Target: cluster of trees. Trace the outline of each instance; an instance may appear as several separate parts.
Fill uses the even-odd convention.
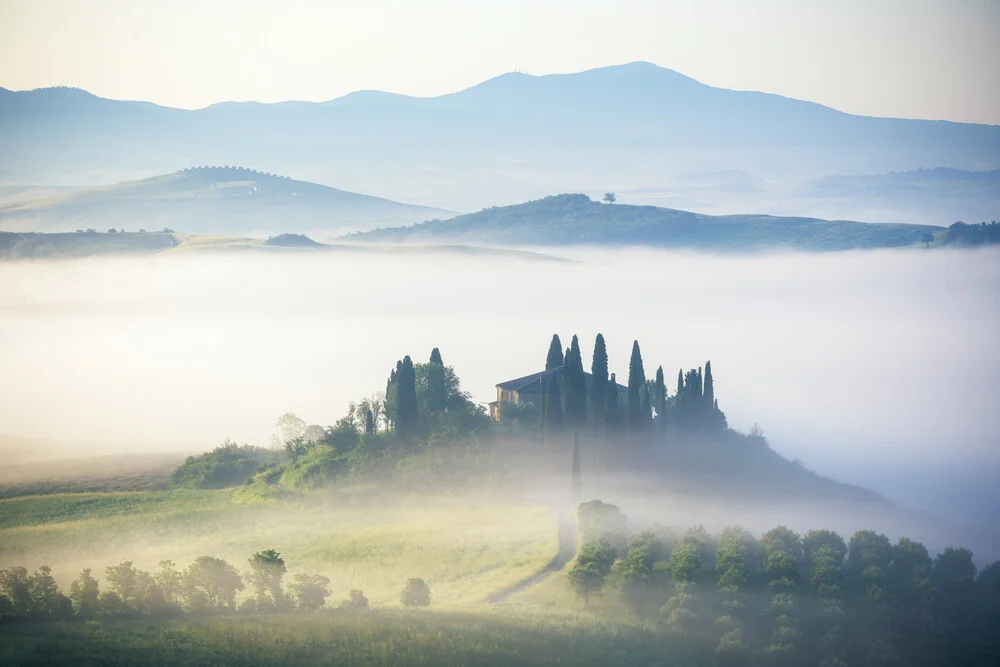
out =
[[[136,568],[131,560],[105,568],[105,590],[101,592],[99,583],[89,568],[83,570],[72,584],[68,596],[60,591],[47,566],[41,566],[30,576],[25,568],[17,566],[0,570],[0,620],[59,620],[76,616],[83,619],[122,616],[166,616],[185,612],[199,613],[226,612],[313,611],[322,607],[330,594],[328,578],[315,574],[296,574],[286,593],[282,581],[287,571],[284,561],[276,550],[270,549],[253,554],[244,573],[223,559],[202,555],[181,572],[171,560],[160,561],[158,571],[150,572]],[[237,605],[237,595],[246,589],[249,594]]]
[[[398,361],[391,371],[387,382],[382,413],[385,430],[403,443],[432,436],[458,438],[488,427],[488,416],[482,408],[473,402],[469,393],[462,391],[459,379],[453,368],[444,364],[440,351],[435,346],[427,363],[414,363],[409,355]],[[373,434],[377,431],[378,423],[372,415]],[[367,415],[365,422],[367,428],[368,420]]]
[[[72,583],[68,595],[61,592],[48,566],[40,566],[32,575],[20,565],[0,570],[0,622],[36,620],[92,619],[106,617],[168,616],[183,613],[239,612],[243,613],[312,612],[322,608],[331,594],[328,578],[317,574],[296,574],[286,592],[283,580],[288,570],[278,551],[268,548],[249,557],[247,569],[242,573],[225,560],[209,556],[201,556],[181,572],[171,560],[161,561],[156,572],[140,570],[130,560],[105,568],[105,591],[88,567]],[[430,589],[422,579],[410,578],[402,590],[401,601],[405,606],[426,606],[430,604]],[[361,590],[352,590],[339,606],[346,609],[369,609],[369,602]],[[245,591],[246,595],[237,605],[237,595]]]
[[[714,537],[698,526],[678,536],[666,530],[644,531],[627,537],[624,519],[614,506],[591,500],[578,508],[582,545],[567,577],[584,604],[610,585],[632,613],[657,618],[668,629],[685,637],[724,664],[838,665],[1000,665],[1000,647],[995,634],[1000,625],[1000,561],[977,571],[970,550],[950,547],[932,558],[925,546],[902,536],[894,545],[886,535],[861,529],[847,540],[830,530],[813,530],[802,536],[782,525],[757,538],[737,525]]]
[[[945,234],[943,242],[947,244],[973,245],[994,244],[1000,243],[1000,224],[996,220],[989,223],[968,224],[963,222],[957,222],[949,226]]]
[[[624,430],[632,434],[666,433],[668,426],[687,431],[711,431],[726,430],[727,423],[715,397],[711,363],[707,362],[703,372],[701,368],[678,372],[677,390],[672,396],[666,386],[663,368],[659,366],[653,379],[647,377],[638,341],[633,341],[630,357],[627,388],[623,401],[615,373],[609,373],[606,341],[601,333],[596,335],[588,385],[578,337],[574,334],[570,345],[564,352],[559,335],[554,333],[547,352],[545,370],[555,372],[545,377],[541,407],[504,401],[500,406],[501,421],[523,425],[535,425],[540,418],[542,430],[547,433],[567,429],[578,431],[588,427],[604,430]]]
[[[183,169],[177,173],[186,173],[190,172],[194,173],[207,172],[233,172],[237,175],[265,177],[274,178],[284,180],[290,180],[288,176],[279,175],[238,166],[223,165],[225,166],[203,166],[191,167]]]
[[[456,442],[489,427],[489,417],[461,388],[459,379],[453,368],[444,364],[439,350],[434,348],[427,363],[414,363],[408,355],[398,362],[390,375],[385,394],[377,394],[350,404],[346,414],[330,427],[309,424],[290,412],[278,418],[278,430],[270,450],[227,441],[209,453],[190,457],[172,475],[174,486],[191,488],[219,488],[247,484],[264,491],[268,489],[309,490],[326,486],[388,450],[403,450],[417,443]]]

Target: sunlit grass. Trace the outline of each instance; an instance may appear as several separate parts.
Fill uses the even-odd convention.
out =
[[[65,587],[84,566],[101,576],[106,566],[130,559],[140,568],[155,569],[160,560],[171,559],[183,567],[202,554],[223,557],[242,569],[249,555],[265,547],[280,550],[291,573],[319,573],[330,578],[336,604],[352,588],[361,588],[375,606],[397,606],[399,592],[408,577],[422,577],[431,585],[433,604],[445,606],[481,602],[489,593],[511,585],[542,569],[558,550],[555,518],[541,506],[443,500],[403,501],[381,504],[356,504],[309,496],[292,502],[258,505],[234,504],[228,491],[172,491],[168,492],[54,495],[0,501],[0,568],[17,564],[32,568],[42,564],[51,566],[59,583]]]

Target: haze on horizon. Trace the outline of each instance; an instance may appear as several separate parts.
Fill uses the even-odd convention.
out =
[[[649,61],[718,87],[768,92],[821,103],[854,114],[1000,124],[1000,45],[994,37],[1000,22],[1000,5],[986,0],[937,0],[868,2],[854,0],[801,3],[772,0],[751,5],[729,0],[711,3],[635,0],[611,5],[595,2],[443,2],[419,6],[400,0],[360,3],[232,1],[158,3],[146,0],[81,3],[59,0],[44,3],[8,0],[0,4],[0,86],[18,90],[61,85],[79,87],[108,98],[146,100],[169,106],[198,108],[222,101],[328,100],[364,88],[430,97],[456,91],[514,69],[536,75],[576,71],[639,60]]]

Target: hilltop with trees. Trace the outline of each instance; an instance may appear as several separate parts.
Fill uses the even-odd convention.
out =
[[[870,223],[798,217],[781,217],[765,215],[708,215],[667,208],[595,202],[584,194],[560,194],[516,205],[490,208],[449,219],[429,221],[407,227],[388,228],[352,234],[347,238],[358,242],[425,243],[456,242],[494,244],[512,246],[564,246],[568,245],[641,246],[732,252],[779,250],[826,251],[901,247],[919,244],[924,234],[942,232],[942,227],[908,224]]]

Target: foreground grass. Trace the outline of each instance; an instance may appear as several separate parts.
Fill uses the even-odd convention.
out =
[[[698,665],[682,644],[650,631],[632,627],[618,627],[581,617],[561,621],[489,610],[480,613],[386,610],[359,614],[336,611],[304,616],[231,617],[161,621],[74,622],[0,627],[0,663],[15,665],[330,665],[594,665]]]
[[[543,507],[535,505],[503,505],[485,501],[406,499],[367,504],[349,497],[318,496],[265,505],[233,503],[231,491],[166,491],[160,492],[65,494],[0,500],[0,567],[49,565],[64,591],[82,568],[89,567],[101,579],[105,567],[129,559],[142,569],[155,570],[160,560],[171,559],[183,568],[201,554],[224,558],[243,570],[250,553],[272,547],[281,552],[291,573],[318,573],[330,578],[334,605],[353,588],[362,589],[375,607],[398,606],[398,595],[407,578],[422,577],[430,584],[435,607],[479,603],[490,593],[511,585],[542,569],[558,550],[556,519]]]

